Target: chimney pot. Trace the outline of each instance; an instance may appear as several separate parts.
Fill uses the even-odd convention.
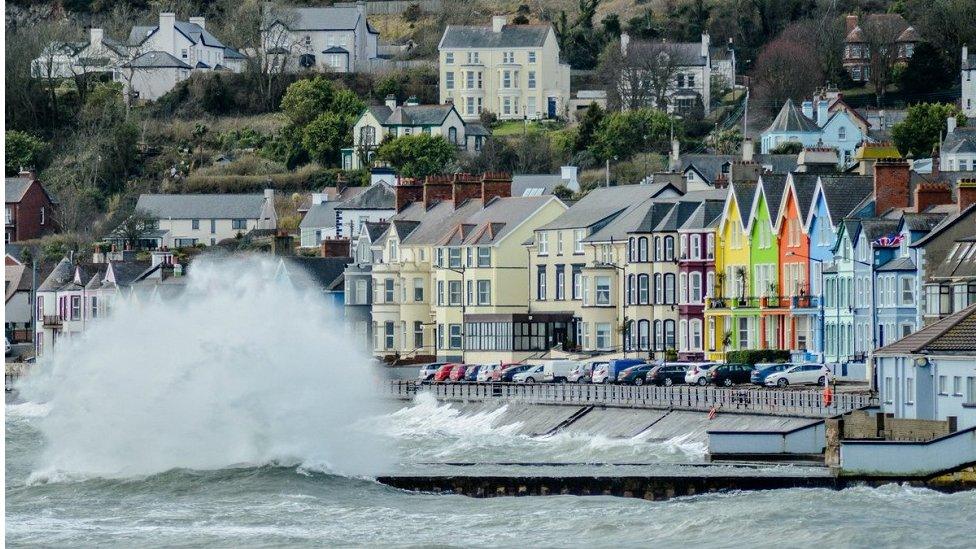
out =
[[[894,208],[909,208],[910,192],[910,169],[907,161],[895,158],[886,158],[876,162],[874,168],[874,192],[876,215],[881,215]]]

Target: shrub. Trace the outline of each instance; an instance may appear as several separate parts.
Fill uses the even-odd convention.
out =
[[[748,350],[730,351],[726,353],[726,361],[732,363],[744,363],[754,365],[758,363],[781,362],[787,362],[790,358],[790,351],[784,350],[764,349],[766,350]]]

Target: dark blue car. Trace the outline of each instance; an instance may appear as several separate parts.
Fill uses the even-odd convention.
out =
[[[783,363],[779,364],[773,364],[759,365],[754,368],[751,374],[750,379],[751,383],[758,385],[763,386],[767,377],[772,374],[783,371],[795,365],[791,363]]]
[[[515,365],[508,368],[503,371],[500,377],[500,382],[512,382],[514,374],[520,373],[534,366],[530,364],[518,364],[520,365]]]
[[[482,365],[473,365],[468,367],[465,373],[464,377],[464,381],[469,382],[473,382],[477,381],[477,376]]]

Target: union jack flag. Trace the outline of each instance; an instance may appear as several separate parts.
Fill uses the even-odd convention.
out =
[[[903,237],[900,233],[896,235],[886,235],[879,238],[873,242],[874,247],[895,247],[899,246],[903,239]]]

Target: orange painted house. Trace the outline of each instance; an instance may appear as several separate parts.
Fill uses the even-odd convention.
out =
[[[819,299],[820,291],[820,274],[822,265],[818,264],[811,270],[813,262],[810,258],[809,235],[805,232],[806,220],[816,186],[817,178],[815,174],[792,173],[788,176],[775,226],[779,243],[779,285],[783,303],[788,309],[788,314],[782,320],[784,324],[781,329],[783,349],[812,351],[816,344],[821,314]]]

